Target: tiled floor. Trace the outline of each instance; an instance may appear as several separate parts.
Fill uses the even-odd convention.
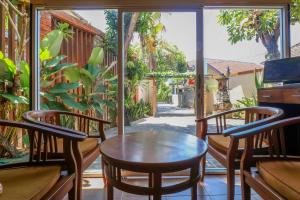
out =
[[[226,177],[221,175],[206,175],[204,183],[199,183],[198,188],[198,199],[209,200],[226,200],[227,198],[226,193],[227,195],[226,184]],[[106,194],[102,179],[91,178],[85,179],[84,186],[84,200],[106,200]],[[148,196],[142,196],[125,193],[115,189],[114,194],[114,200],[149,200]],[[190,194],[190,190],[186,190],[178,193],[166,195],[161,199],[165,200],[190,200],[191,198]],[[241,193],[239,177],[237,175],[236,188],[235,186],[236,192],[236,200],[241,200]],[[129,179],[130,184],[135,184],[142,185],[147,182],[142,179],[136,180],[138,179]],[[180,181],[179,179],[173,179],[169,178],[164,180],[165,183],[170,184]],[[252,199],[255,200],[262,200],[259,196],[253,192]]]

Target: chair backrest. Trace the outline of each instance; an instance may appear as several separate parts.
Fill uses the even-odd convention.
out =
[[[24,133],[28,134],[29,138],[29,159],[28,163],[35,164],[57,164],[64,165],[70,172],[74,173],[76,164],[75,159],[73,155],[72,149],[78,147],[77,142],[82,141],[87,137],[84,135],[72,135],[66,132],[60,131],[46,127],[40,126],[33,124],[22,122],[8,121],[4,120],[0,120],[0,131],[15,131],[20,130]],[[62,152],[58,152],[57,146],[51,141],[61,139],[63,144],[63,148]]]
[[[261,107],[257,106],[259,107],[253,107],[245,108],[245,124],[251,123],[257,121],[270,118],[276,118],[279,116],[283,115],[283,111],[281,109],[272,107]]]
[[[246,130],[259,126],[279,120],[284,116],[284,112],[283,110],[279,108],[269,107],[261,107],[257,106],[259,107],[253,107],[243,108],[243,110],[245,114],[245,124],[243,125],[227,129],[222,132],[226,137],[226,135],[230,135],[233,133],[239,132],[245,130]],[[235,111],[234,109],[233,112]]]
[[[237,140],[245,138],[246,142],[245,149],[243,155],[244,159],[248,157],[251,159],[254,151],[252,150],[259,148],[258,144],[258,138],[263,138],[268,144],[268,153],[267,157],[273,158],[281,158],[287,156],[284,127],[294,125],[300,125],[300,117],[291,118],[280,120],[267,124],[251,129],[247,130],[237,133],[231,135],[232,140]]]
[[[284,113],[282,109],[270,107],[261,107],[259,106],[255,107],[250,107],[230,110],[213,115],[200,119],[196,119],[197,125],[197,136],[205,140],[209,129],[208,124],[208,120],[215,120],[215,124],[216,126],[214,132],[208,132],[211,134],[222,134],[225,136],[229,136],[230,134],[245,130],[274,121],[281,119],[283,117]],[[232,127],[229,126],[227,120],[232,117],[232,115],[238,113],[244,113],[245,117],[245,124]]]
[[[99,119],[80,114],[70,112],[51,110],[37,110],[35,111],[29,111],[23,114],[23,119],[28,122],[35,124],[46,126],[74,134],[81,134],[83,133],[89,136],[100,134],[101,139],[103,142],[106,138],[104,131],[104,124],[109,124],[109,122]]]

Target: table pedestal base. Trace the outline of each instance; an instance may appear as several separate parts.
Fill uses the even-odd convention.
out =
[[[165,167],[167,166],[159,167],[158,166],[147,168],[149,167],[130,166],[110,161],[109,159],[102,155],[102,160],[104,168],[103,170],[105,174],[106,179],[107,195],[107,200],[113,200],[113,189],[114,187],[124,192],[139,195],[148,195],[150,200],[150,196],[153,196],[153,200],[161,200],[161,196],[163,195],[175,193],[191,188],[191,200],[197,200],[197,185],[201,177],[199,171],[200,163],[200,159],[195,160],[184,165]],[[122,181],[122,170],[135,172],[148,174],[148,187],[137,186],[135,185],[131,185]],[[162,173],[169,173],[187,170],[188,168],[190,171],[190,175],[187,180],[174,185],[162,187]]]

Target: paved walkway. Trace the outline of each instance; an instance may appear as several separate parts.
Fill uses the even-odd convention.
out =
[[[195,112],[193,108],[180,108],[172,104],[170,104],[158,103],[158,111],[157,115],[160,116],[170,116],[172,117],[177,116],[181,117],[186,116],[195,116]]]
[[[195,120],[196,118],[193,109],[182,109],[174,106],[170,104],[158,104],[158,112],[156,117],[150,117],[141,119],[131,123],[131,126],[125,126],[125,133],[137,132],[152,131],[161,131],[169,133],[179,132],[189,134],[195,135]],[[107,135],[113,135],[117,134],[117,129],[114,128],[106,131]]]

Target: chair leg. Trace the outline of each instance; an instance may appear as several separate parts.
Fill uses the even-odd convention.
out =
[[[197,200],[197,184],[194,184],[191,189],[191,199],[193,200]]]
[[[76,180],[74,180],[74,185],[72,189],[68,192],[68,199],[71,200],[77,200],[76,197]]]
[[[234,200],[235,186],[235,172],[234,168],[227,168],[227,194],[228,192],[227,197],[227,199],[230,200]]]
[[[250,200],[251,198],[251,191],[250,186],[246,183],[245,178],[246,177],[242,174],[241,175],[241,181],[242,195],[242,199],[245,200]],[[240,172],[242,173],[242,171]]]
[[[107,188],[106,187],[107,191],[107,200],[113,200],[114,198],[113,188],[108,182],[106,186]]]
[[[77,173],[78,171],[77,178],[77,199],[81,200],[82,198],[82,188],[83,174],[82,175],[83,171],[81,163],[79,163],[77,169],[78,167],[77,171],[78,169]]]
[[[107,185],[107,183],[104,169],[105,165],[104,167],[104,162],[102,158],[101,163],[102,173],[103,181],[104,185]]]
[[[202,169],[201,173],[201,177],[200,181],[203,182],[204,180],[205,173],[206,163],[206,155],[204,155],[201,160],[201,171]]]

